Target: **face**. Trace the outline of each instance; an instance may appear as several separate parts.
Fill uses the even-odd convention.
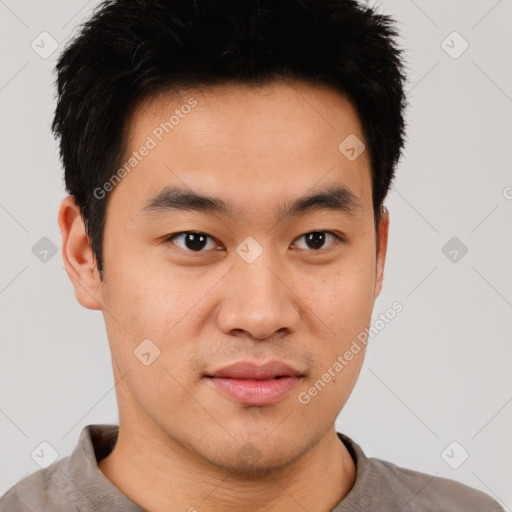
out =
[[[153,436],[158,442],[223,468],[240,471],[276,470],[304,455],[329,432],[353,388],[362,365],[364,349],[340,367],[335,364],[370,323],[374,301],[380,290],[387,238],[387,215],[381,224],[380,247],[376,246],[369,153],[338,148],[343,141],[365,141],[355,109],[342,94],[326,86],[277,83],[256,88],[236,85],[162,95],[140,105],[131,118],[123,164],[127,164],[109,195],[104,235],[104,282],[91,278],[87,297],[77,288],[77,296],[84,306],[102,308],[110,342],[118,396],[121,428]],[[228,371],[222,369],[237,362],[247,364]]]

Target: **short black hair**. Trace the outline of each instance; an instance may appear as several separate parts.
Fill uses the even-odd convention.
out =
[[[56,66],[57,102],[52,128],[55,136],[60,139],[60,154],[65,173],[66,190],[74,197],[84,221],[101,279],[103,276],[102,251],[107,199],[99,199],[94,192],[118,170],[124,149],[124,132],[129,115],[142,100],[172,89],[204,87],[234,82],[259,86],[279,79],[334,86],[353,102],[360,119],[371,162],[373,202],[376,231],[381,217],[381,207],[389,189],[404,145],[405,78],[403,52],[395,41],[398,35],[393,18],[354,0],[108,0],[99,4],[60,56]]]

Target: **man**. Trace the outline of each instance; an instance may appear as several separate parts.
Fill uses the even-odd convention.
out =
[[[364,357],[364,342],[352,348],[370,323],[374,302],[382,287],[390,216],[384,204],[403,145],[404,75],[392,20],[350,0],[275,0],[114,0],[105,2],[61,56],[58,65],[58,100],[53,128],[58,137],[69,195],[61,203],[58,219],[63,238],[62,257],[81,306],[103,311],[109,340],[119,408],[119,425],[88,425],[72,455],[20,481],[0,500],[1,511],[304,511],[501,511],[495,500],[460,483],[401,468],[389,462],[368,458],[354,441],[335,430],[335,420],[355,385]]]

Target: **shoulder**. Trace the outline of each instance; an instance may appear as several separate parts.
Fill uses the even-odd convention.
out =
[[[25,477],[8,490],[0,499],[0,512],[69,512],[71,503],[77,509],[83,510],[100,509],[96,505],[105,501],[116,502],[126,502],[126,498],[104,477],[97,465],[97,457],[101,458],[110,452],[117,435],[118,427],[114,425],[101,425],[87,425],[82,430],[78,442],[70,455],[54,462],[46,468],[41,469]]]
[[[356,479],[351,490],[334,512],[353,512],[357,510],[385,512],[394,512],[399,511],[406,512],[504,512],[503,508],[491,497],[483,492],[453,480],[405,468],[384,460],[366,456],[362,448],[349,437],[342,433],[338,433],[340,440],[344,443],[356,464]]]
[[[403,496],[404,502],[404,510],[409,509],[419,511],[465,512],[505,512],[498,502],[485,493],[461,483],[453,480],[400,467],[390,462],[370,457],[368,461],[373,470],[391,494]]]
[[[54,463],[47,468],[39,470],[27,476],[18,482],[5,493],[0,499],[0,512],[43,512],[48,511],[57,512],[62,510],[63,498],[69,493],[68,486],[63,478],[65,474],[63,470],[67,457]]]

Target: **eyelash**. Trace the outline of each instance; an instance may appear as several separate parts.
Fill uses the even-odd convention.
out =
[[[338,235],[334,232],[325,230],[318,230],[314,231],[311,231],[299,236],[296,240],[297,240],[310,234],[317,233],[326,233],[332,235],[336,240],[326,249],[301,249],[309,252],[318,253],[328,252],[340,243],[345,241],[342,236]],[[164,243],[172,243],[173,239],[183,235],[192,234],[202,235],[205,236],[211,240],[216,240],[208,234],[202,232],[194,231],[184,231],[167,236],[163,240]],[[203,250],[197,251],[193,251],[189,249],[184,249],[180,247],[179,248],[186,252],[194,254],[199,254],[207,252]]]

